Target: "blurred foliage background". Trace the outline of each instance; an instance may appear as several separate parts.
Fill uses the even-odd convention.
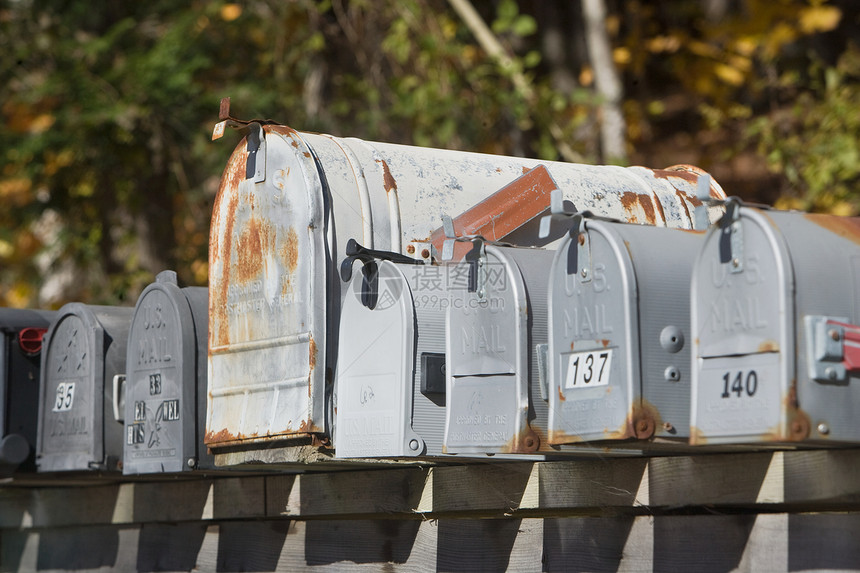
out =
[[[160,269],[176,269],[185,285],[206,284],[209,217],[220,174],[238,136],[210,142],[221,96],[231,96],[234,116],[271,118],[298,129],[400,143],[582,162],[637,164],[658,168],[686,162],[709,170],[729,194],[786,207],[856,215],[860,207],[860,10],[855,0],[707,0],[542,2],[538,0],[249,0],[243,3],[150,1],[95,4],[81,0],[0,0],[0,305],[56,307],[69,300],[130,305]]]

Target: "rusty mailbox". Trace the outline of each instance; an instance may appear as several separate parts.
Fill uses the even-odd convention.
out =
[[[55,312],[38,310],[2,308],[0,312],[0,368],[0,452],[0,476],[17,471],[35,471],[33,455],[35,451],[38,421],[40,356],[43,336],[54,317]]]
[[[442,455],[442,436],[445,414],[445,319],[447,304],[448,265],[426,265],[403,255],[366,250],[353,243],[347,246],[348,257],[344,262],[341,273],[348,284],[342,311],[338,363],[336,377],[336,417],[334,431],[335,455],[340,458],[405,457]],[[350,278],[354,258],[362,262],[361,269]]]
[[[860,219],[760,209],[729,200],[724,217],[709,232],[695,266],[692,283],[693,384],[691,422],[691,444],[844,444],[860,442],[860,426],[856,423],[860,410],[860,372],[856,353],[860,333],[860,247]]]
[[[429,258],[433,256],[434,231],[442,213],[461,213],[540,164],[535,160],[401,146],[298,132],[282,125],[234,120],[224,109],[222,124],[241,128],[247,135],[229,159],[213,209],[209,258],[210,285],[209,384],[205,443],[227,464],[250,460],[243,453],[331,434],[330,396],[336,359],[341,306],[347,291],[336,278],[336,267],[344,257],[347,239],[354,238],[365,247]],[[686,167],[658,170],[543,162],[544,169],[578,208],[642,223],[691,227],[688,213],[700,203],[694,193],[700,171]],[[523,245],[539,245],[535,220],[511,232],[511,240]],[[529,195],[549,206],[548,193]],[[498,206],[486,205],[490,219]],[[713,196],[724,196],[714,183]]]
[[[147,286],[138,299],[129,332],[126,375],[124,419],[125,429],[123,474],[175,472],[214,467],[212,456],[208,454],[202,440],[205,405],[208,308],[208,290],[204,287],[179,288],[175,271],[163,271],[157,275],[155,282]]]
[[[646,445],[639,441],[652,438],[682,438],[685,446],[688,438],[690,393],[690,335],[689,302],[692,267],[704,238],[704,233],[597,220],[576,214],[570,221],[569,232],[556,253],[550,278],[549,327],[549,390],[548,443],[558,445],[597,441],[613,446],[652,448],[658,443]]]
[[[61,308],[45,336],[45,347],[42,353],[39,418],[36,462],[39,471],[116,470],[121,468],[124,436],[120,403],[121,378],[125,368],[128,333],[134,310],[130,308],[86,305],[79,303],[68,303]]]

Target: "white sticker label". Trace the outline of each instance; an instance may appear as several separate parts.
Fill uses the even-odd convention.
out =
[[[565,381],[565,389],[585,388],[608,385],[612,358],[612,349],[605,349],[584,352],[572,353],[568,355],[567,370]]]
[[[70,382],[68,383],[60,383],[57,388],[55,401],[53,409],[54,412],[61,412],[70,410],[72,407],[74,399],[74,393],[75,383]]]

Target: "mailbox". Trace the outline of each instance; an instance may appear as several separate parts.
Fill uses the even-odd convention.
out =
[[[79,303],[68,303],[61,308],[45,336],[45,346],[42,353],[39,418],[36,462],[39,471],[118,470],[122,460],[124,436],[119,396],[121,377],[125,370],[128,331],[134,310],[130,308],[86,305]]]
[[[432,259],[432,236],[443,213],[461,213],[541,164],[575,207],[636,222],[692,228],[689,213],[699,202],[694,193],[701,172],[689,166],[662,170],[581,165],[420,148],[297,132],[285,126],[232,119],[224,109],[222,124],[241,128],[247,134],[229,159],[213,209],[209,252],[210,318],[208,407],[205,443],[227,464],[247,460],[242,453],[330,435],[332,414],[327,409],[336,361],[341,307],[347,292],[336,278],[336,266],[343,259],[347,240],[353,237],[366,247]],[[535,221],[516,228],[517,244],[541,245]],[[712,196],[724,197],[717,184],[712,185]],[[486,205],[488,217],[496,216],[493,205]]]
[[[547,282],[554,252],[550,250],[500,247],[476,241],[472,249],[452,271],[447,321],[446,356],[447,408],[444,440],[446,453],[532,453],[546,448],[544,432],[546,427],[547,405],[540,395],[540,350],[547,340]]]
[[[125,429],[123,474],[175,472],[214,467],[212,456],[207,453],[202,441],[207,381],[206,371],[208,308],[208,290],[204,287],[179,288],[175,271],[163,271],[141,294],[137,302],[129,331],[126,371],[124,421]]]
[[[860,442],[860,390],[855,348],[860,317],[860,226],[859,219],[752,208],[730,199],[723,219],[709,231],[694,268],[692,284],[693,383],[690,439],[692,444],[844,444]]]
[[[655,438],[682,439],[685,446],[689,435],[690,373],[690,330],[689,303],[692,268],[703,241],[703,233],[596,220],[575,215],[567,235],[557,250],[551,272],[549,301],[549,401],[548,440],[553,446],[603,440],[606,445],[654,448],[637,440]]]
[[[405,264],[397,255],[377,253],[375,257],[361,256],[363,264],[349,281],[342,311],[336,383],[336,416],[334,443],[336,456],[340,458],[405,457],[442,455],[442,436],[445,418],[445,320],[448,297],[448,265]],[[344,276],[348,279],[353,260],[346,260]]]
[[[3,308],[0,312],[0,377],[0,476],[17,471],[35,471],[33,454],[35,450],[38,420],[40,356],[43,336],[55,314],[49,311]]]

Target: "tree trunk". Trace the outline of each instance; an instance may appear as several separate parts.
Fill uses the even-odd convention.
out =
[[[606,162],[626,162],[627,156],[625,143],[626,125],[621,109],[622,95],[622,88],[620,79],[612,58],[612,51],[606,27],[606,8],[604,0],[583,0],[582,6],[585,25],[585,33],[597,91],[602,101],[600,108],[600,124],[602,160]]]

